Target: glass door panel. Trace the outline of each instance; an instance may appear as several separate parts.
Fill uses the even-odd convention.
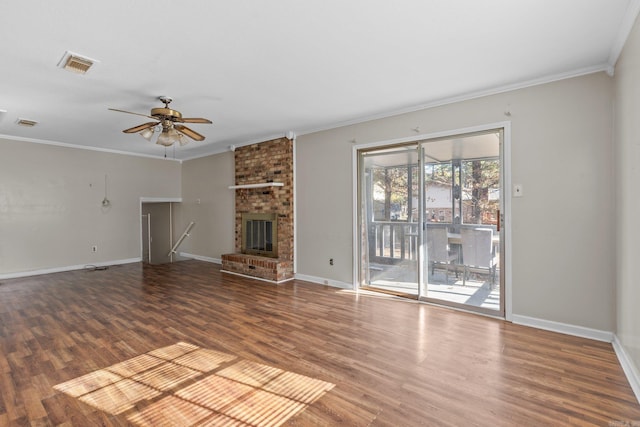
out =
[[[425,225],[424,230],[424,275],[421,285],[421,297],[428,301],[503,316],[503,288],[500,245],[501,239],[500,217],[501,205],[501,152],[502,130],[494,131],[421,142],[424,183],[422,188]]]
[[[420,209],[418,197],[420,188],[417,144],[361,152],[359,156],[359,182],[361,255],[360,287],[414,298],[418,298],[419,286],[418,262],[420,241],[418,220]]]

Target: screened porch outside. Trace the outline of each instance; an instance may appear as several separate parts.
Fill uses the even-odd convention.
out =
[[[369,287],[388,293],[413,297],[418,297],[418,223],[409,223],[397,221],[373,221],[369,234],[369,258],[368,279]],[[500,286],[496,281],[500,276],[499,266],[494,277],[488,272],[468,268],[466,280],[462,281],[465,270],[461,252],[460,229],[469,226],[441,223],[426,225],[447,229],[451,252],[458,255],[449,265],[427,263],[424,269],[426,292],[419,293],[430,298],[462,305],[469,305],[497,311],[500,309]],[[499,241],[495,242],[494,249],[498,267],[500,252]]]

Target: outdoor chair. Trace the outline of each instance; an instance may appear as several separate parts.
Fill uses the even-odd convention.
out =
[[[486,228],[461,228],[461,235],[462,257],[464,266],[463,279],[463,285],[466,285],[466,280],[470,271],[489,274],[491,278],[491,285],[495,285],[496,267],[496,259],[492,244],[493,230]]]
[[[457,258],[457,254],[449,250],[448,237],[446,228],[429,228],[427,231],[427,256],[431,270],[431,274],[433,275],[436,267],[445,269],[445,279],[448,284],[448,277],[449,269]]]

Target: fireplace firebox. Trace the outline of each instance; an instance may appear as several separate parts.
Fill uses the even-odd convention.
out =
[[[243,254],[257,255],[268,257],[277,258],[278,254],[277,247],[277,215],[274,213],[242,213],[242,244],[241,249]]]

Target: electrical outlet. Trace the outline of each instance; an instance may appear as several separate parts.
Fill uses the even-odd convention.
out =
[[[334,265],[334,261],[333,258],[330,258],[329,260],[329,264],[333,266]]]
[[[91,247],[91,251],[95,253],[96,251],[97,253],[97,249],[98,249],[96,245],[95,245]]]

